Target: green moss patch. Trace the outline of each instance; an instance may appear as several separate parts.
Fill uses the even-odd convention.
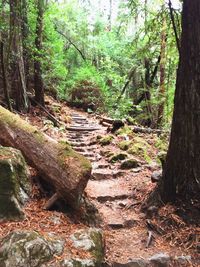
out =
[[[99,143],[103,146],[111,144],[112,140],[113,140],[113,136],[112,135],[108,135],[103,137],[99,140]]]
[[[131,141],[127,141],[126,140],[119,142],[119,144],[118,145],[121,150],[128,150],[131,144]]]
[[[139,165],[138,161],[135,159],[128,159],[122,162],[120,168],[123,169],[128,169],[137,168]]]
[[[116,163],[115,162],[123,160],[127,158],[127,154],[125,153],[118,153],[114,155],[108,160],[112,163]]]

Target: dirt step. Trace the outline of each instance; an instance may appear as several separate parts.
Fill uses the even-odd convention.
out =
[[[84,148],[80,147],[75,147],[74,145],[73,149],[78,152],[86,152],[86,150]]]
[[[136,226],[140,219],[138,215],[134,213],[126,214],[128,213],[121,213],[123,212],[119,209],[114,208],[111,202],[111,206],[105,206],[99,207],[99,211],[102,217],[103,221],[103,223],[113,229],[119,229],[124,228],[129,229],[135,226]]]
[[[101,163],[97,162],[93,164],[92,165],[93,170],[98,169],[103,169],[107,168],[107,169],[111,168],[110,164],[106,163]]]
[[[92,162],[96,162],[96,158],[92,157],[87,157],[88,160]]]
[[[124,171],[118,170],[113,170],[106,168],[99,168],[101,169],[96,169],[92,171],[92,176],[94,180],[103,180],[117,178],[120,176],[122,176],[126,173]]]
[[[96,127],[66,127],[66,130],[71,131],[95,131],[101,129],[98,127],[94,128]]]
[[[94,155],[94,153],[92,153],[85,151],[87,152],[81,152],[79,153],[86,157],[90,157],[89,158],[91,157],[91,159]]]
[[[100,202],[112,201],[114,200],[125,199],[131,197],[132,193],[132,188],[126,184],[124,183],[123,179],[117,178],[116,179],[110,180],[102,180],[98,181],[94,180],[89,180],[86,189],[87,194],[90,198],[95,199]]]

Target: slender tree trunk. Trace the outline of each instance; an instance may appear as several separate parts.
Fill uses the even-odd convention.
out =
[[[15,96],[16,104],[16,109],[18,110],[22,110],[27,111],[28,107],[28,100],[26,86],[25,70],[24,66],[23,53],[22,39],[21,26],[21,0],[10,0],[10,45],[12,49],[13,55],[12,62],[12,70],[13,76],[12,89]]]
[[[158,95],[159,97],[160,102],[158,106],[158,111],[157,126],[158,128],[161,124],[163,119],[164,114],[165,96],[165,72],[166,54],[166,21],[165,14],[163,14],[163,25],[161,35],[161,51],[160,56],[161,54],[160,67],[160,86]],[[164,8],[163,9],[164,11]]]
[[[36,101],[43,106],[44,106],[44,88],[42,76],[41,56],[42,52],[42,42],[43,28],[43,24],[44,4],[44,0],[38,0],[37,3],[37,12],[38,10],[37,18],[36,31],[35,46],[36,50],[34,62],[34,81],[35,99]]]
[[[12,111],[12,107],[9,94],[8,86],[8,82],[6,72],[4,60],[4,44],[2,40],[0,40],[0,47],[1,61],[2,77],[4,93],[5,99],[8,107],[10,111]]]
[[[195,192],[200,193],[200,137],[200,74],[199,76],[200,63],[200,0],[184,0],[183,3],[182,26],[182,32],[179,65],[177,75],[177,79],[175,95],[175,101],[171,135],[169,147],[167,155],[165,167],[163,173],[163,178],[160,185],[160,191],[163,201],[174,201],[178,195],[182,195],[184,199],[194,197]]]

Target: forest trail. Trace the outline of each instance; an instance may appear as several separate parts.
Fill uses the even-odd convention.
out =
[[[157,261],[171,262],[171,258],[183,257],[179,260],[187,263],[183,265],[172,264],[171,266],[199,266],[197,265],[188,265],[192,255],[196,258],[194,254],[197,241],[187,238],[195,232],[193,226],[186,224],[173,206],[165,206],[158,211],[153,209],[147,214],[141,213],[141,206],[145,198],[155,185],[150,179],[153,172],[160,169],[160,165],[156,159],[159,150],[155,145],[159,140],[156,133],[132,133],[129,128],[125,128],[114,134],[109,133],[108,127],[101,125],[99,116],[70,108],[65,104],[57,101],[50,97],[46,97],[46,108],[61,124],[57,127],[44,111],[37,107],[32,108],[29,114],[21,115],[26,120],[57,141],[62,141],[70,143],[74,150],[88,158],[92,165],[92,175],[87,185],[85,193],[90,202],[95,206],[98,211],[96,226],[102,228],[105,239],[105,266],[131,266],[148,266],[152,256]],[[63,214],[57,211],[43,211],[47,199],[34,185],[32,202],[25,208],[25,214],[29,219],[24,223],[3,224],[0,230],[1,235],[14,229],[35,229],[40,232],[54,232],[58,235],[62,234],[65,239],[76,229],[81,229],[87,227],[81,212]],[[59,227],[55,226],[48,220],[52,217],[60,217]],[[122,167],[124,163],[131,159],[134,164],[130,169]],[[131,150],[132,154],[122,147],[128,144],[133,146]],[[90,221],[92,226],[96,225],[91,215]],[[76,251],[77,255],[82,258],[82,251]],[[36,176],[35,171],[31,169],[32,176]],[[137,144],[136,155],[133,148]],[[33,216],[37,210],[37,217]]]
[[[101,218],[101,226],[105,233],[106,251],[106,262],[110,265],[119,266],[116,264],[125,264],[136,263],[132,266],[144,266],[143,263],[158,254],[158,261],[162,260],[167,261],[168,255],[175,257],[183,255],[182,249],[170,245],[163,237],[164,230],[153,221],[151,221],[151,214],[148,218],[140,209],[142,203],[146,195],[153,185],[151,181],[151,176],[152,172],[159,169],[159,165],[155,163],[148,164],[143,160],[135,167],[128,170],[122,169],[120,163],[117,161],[113,163],[108,160],[106,153],[112,153],[116,148],[112,145],[106,150],[97,141],[101,136],[107,136],[107,127],[100,125],[96,119],[91,118],[87,115],[82,113],[76,113],[72,112],[71,117],[72,121],[68,128],[67,139],[75,150],[89,159],[92,164],[92,177],[89,181],[85,191],[88,197],[98,210]]]

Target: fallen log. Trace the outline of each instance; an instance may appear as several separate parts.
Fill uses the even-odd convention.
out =
[[[37,169],[39,175],[48,183],[52,185],[58,198],[62,198],[69,206],[76,208],[80,202],[81,196],[91,174],[91,163],[83,156],[74,151],[66,142],[59,143],[41,132],[37,128],[32,126],[18,116],[10,112],[1,106],[0,107],[0,144],[16,148],[20,150],[29,164],[33,167]]]
[[[152,134],[150,133],[157,134],[168,133],[168,131],[166,131],[159,129],[146,128],[144,127],[133,126],[132,128],[133,132],[138,133],[143,133]]]

